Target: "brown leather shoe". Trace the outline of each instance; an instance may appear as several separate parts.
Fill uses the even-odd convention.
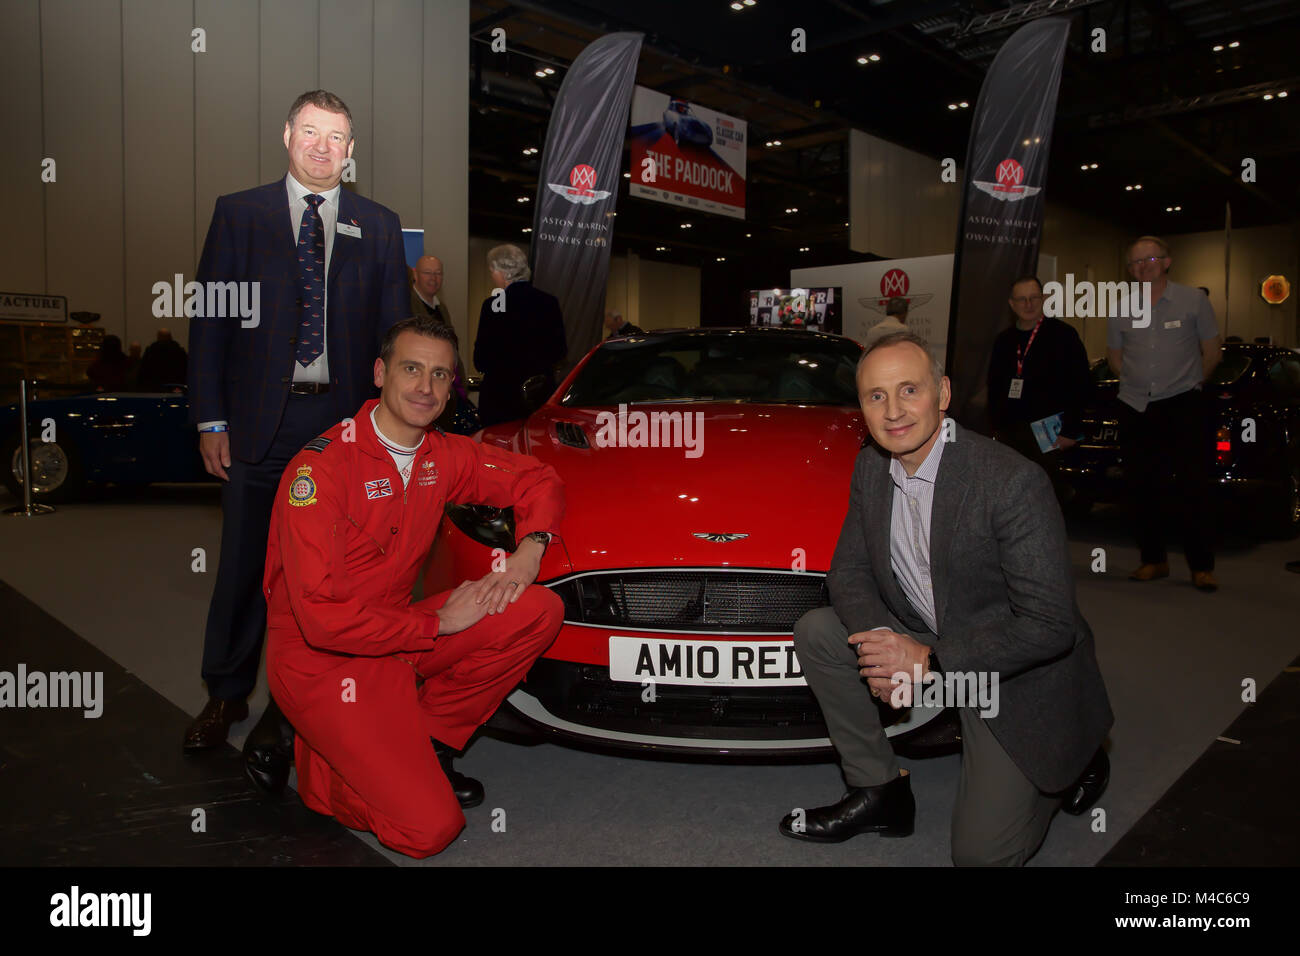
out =
[[[1208,571],[1199,571],[1192,574],[1193,583],[1195,588],[1202,591],[1211,592],[1217,591],[1218,587],[1217,581],[1213,573]]]
[[[1169,566],[1167,562],[1150,564],[1144,564],[1132,573],[1128,579],[1138,581],[1149,581],[1169,576]]]
[[[225,743],[231,725],[248,717],[247,700],[226,700],[210,697],[203,710],[188,727],[184,738],[183,747],[186,752],[194,752],[218,747]]]

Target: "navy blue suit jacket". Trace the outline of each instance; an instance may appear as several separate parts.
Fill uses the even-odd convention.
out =
[[[297,238],[292,231],[285,180],[283,176],[273,183],[218,198],[196,275],[197,282],[261,282],[258,326],[244,329],[239,318],[193,317],[190,324],[189,402],[192,423],[225,419],[229,423],[231,455],[253,463],[264,459],[276,433],[292,381],[302,306],[296,252]],[[343,189],[339,193],[338,223],[359,227],[360,239],[335,230],[327,280],[327,345],[330,393],[338,421],[351,415],[374,393],[372,368],[383,336],[389,327],[409,314],[409,291],[399,216],[384,206]]]

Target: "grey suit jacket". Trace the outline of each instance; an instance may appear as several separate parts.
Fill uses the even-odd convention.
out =
[[[833,608],[851,635],[883,624],[932,646],[941,671],[997,672],[999,683],[999,713],[986,719],[992,733],[1020,770],[1043,792],[1057,792],[1071,786],[1102,742],[1114,720],[1095,656],[1092,632],[1077,607],[1062,515],[1045,472],[1013,450],[955,424],[954,438],[944,450],[936,479],[930,527],[931,576],[939,636],[931,634],[898,585],[890,565],[890,528],[894,486],[888,472],[890,456],[872,445],[862,450],[855,465],[848,511],[827,578]]]

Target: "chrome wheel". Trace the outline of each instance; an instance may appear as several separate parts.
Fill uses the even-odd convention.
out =
[[[67,453],[55,442],[43,442],[38,440],[29,442],[29,456],[32,473],[32,494],[37,495],[45,495],[54,492],[64,485],[70,472],[70,463]],[[11,465],[11,472],[20,486],[24,481],[21,445],[14,449]]]

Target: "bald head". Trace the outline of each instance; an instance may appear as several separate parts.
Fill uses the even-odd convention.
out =
[[[440,259],[431,255],[426,255],[419,258],[414,268],[414,283],[418,291],[426,300],[430,299],[438,293],[441,288],[443,277],[443,265]]]

